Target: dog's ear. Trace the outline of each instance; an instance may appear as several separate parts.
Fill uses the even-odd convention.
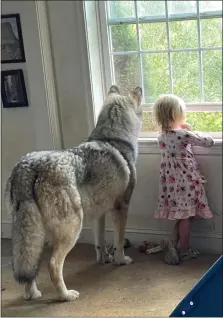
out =
[[[142,88],[140,86],[136,87],[131,93],[131,96],[135,99],[138,105],[139,106],[140,106],[142,101],[142,97],[143,93],[142,92]]]
[[[108,95],[112,94],[116,94],[120,95],[120,92],[117,86],[116,85],[112,85],[110,88],[109,93],[108,91]]]

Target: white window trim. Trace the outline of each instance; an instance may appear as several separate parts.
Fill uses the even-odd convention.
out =
[[[146,137],[148,138],[139,138],[139,154],[149,154],[156,155],[160,154],[160,150],[158,146],[158,142],[157,138],[152,138]],[[203,155],[212,156],[210,155],[222,156],[223,154],[223,143],[222,139],[218,138],[215,138],[215,145],[211,147],[207,148],[204,148],[196,146],[193,147],[193,151],[195,155]]]
[[[91,15],[93,17],[88,20],[87,18],[88,14],[85,14],[86,30],[88,43],[90,42],[88,38],[88,30],[87,26],[91,26],[92,29],[96,28],[95,34],[95,38],[92,38],[92,44],[94,41],[95,45],[94,48],[89,46],[88,49],[89,53],[89,57],[93,55],[93,60],[88,62],[90,62],[90,68],[91,70],[91,65],[94,66],[94,60],[100,55],[101,76],[98,82],[94,85],[101,85],[104,94],[100,96],[102,103],[106,95],[109,88],[114,82],[113,80],[114,76],[111,70],[113,70],[112,63],[110,56],[109,47],[109,39],[107,22],[106,18],[105,1],[84,1],[84,11],[88,10],[86,3],[88,3],[88,7],[94,8],[95,16]],[[187,111],[222,111],[222,103],[192,103],[187,105]],[[157,138],[158,134],[157,132],[141,132],[139,136],[139,140],[140,144],[143,142],[142,139],[146,140],[147,139],[149,143],[154,143],[153,139]],[[206,132],[207,133],[217,140],[219,144],[222,139],[222,132],[218,133]],[[143,111],[152,111],[152,104],[142,104]],[[97,109],[99,114],[99,96],[97,105],[94,104],[93,107]],[[93,90],[92,92],[93,96],[98,94]],[[95,123],[97,119],[96,116],[94,119]],[[91,21],[94,17],[94,23]],[[217,12],[217,16],[220,17],[220,16]]]

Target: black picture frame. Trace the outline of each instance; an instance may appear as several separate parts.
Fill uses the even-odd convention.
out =
[[[24,78],[23,71],[22,69],[18,69],[16,70],[11,70],[1,71],[1,92],[2,102],[3,108],[22,107],[28,107],[28,100],[27,95]]]
[[[22,32],[20,19],[20,15],[18,14],[9,14],[5,15],[1,15],[1,63],[17,63],[26,62],[24,47]]]

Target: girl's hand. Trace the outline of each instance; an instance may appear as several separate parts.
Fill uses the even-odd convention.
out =
[[[192,129],[190,125],[186,123],[182,124],[179,126],[183,129],[191,131]]]
[[[200,180],[202,184],[204,184],[208,182],[206,181],[204,176],[201,176],[201,180]]]

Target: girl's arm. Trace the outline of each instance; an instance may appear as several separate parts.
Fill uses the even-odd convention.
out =
[[[180,125],[181,128],[185,130],[190,131],[192,130],[191,126],[187,123],[184,123]]]
[[[183,130],[184,134],[184,138],[187,143],[192,145],[193,146],[210,147],[214,145],[215,143],[213,139],[213,138],[208,135],[198,134],[200,133],[195,133],[191,131],[189,131]]]

